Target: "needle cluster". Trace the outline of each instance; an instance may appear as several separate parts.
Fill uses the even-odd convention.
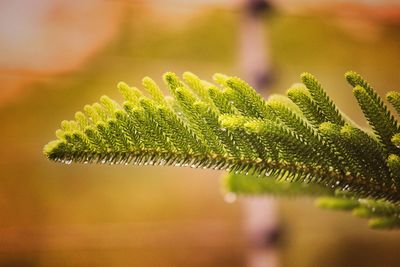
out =
[[[56,131],[57,140],[51,142],[45,146],[44,153],[49,159],[61,162],[189,166],[195,168],[205,168],[222,169],[230,172],[226,181],[228,190],[238,193],[249,194],[272,193],[279,194],[302,193],[323,196],[317,203],[321,207],[352,210],[355,215],[371,218],[370,225],[377,228],[387,228],[400,227],[400,130],[398,122],[372,87],[357,73],[349,72],[345,75],[362,110],[373,131],[361,129],[339,111],[315,77],[308,73],[301,74],[301,84],[297,84],[288,90],[287,96],[271,96],[267,101],[245,82],[238,78],[217,74],[213,76],[215,84],[200,79],[190,72],[185,72],[181,80],[175,73],[166,73],[163,77],[171,96],[165,96],[155,82],[147,77],[142,80],[144,91],[121,82],[117,85],[125,101],[119,103],[106,96],[101,97],[99,103],[85,106],[82,112],[76,112],[74,120],[62,121],[60,129]],[[390,92],[386,98],[400,114],[400,93]]]

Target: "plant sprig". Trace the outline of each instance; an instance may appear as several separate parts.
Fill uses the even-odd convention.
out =
[[[302,84],[297,84],[288,90],[287,96],[272,96],[266,101],[250,86],[239,78],[219,74],[213,75],[217,85],[202,80],[192,73],[184,72],[182,81],[176,74],[168,72],[163,77],[171,96],[165,96],[155,82],[146,76],[143,80],[144,91],[121,82],[117,86],[124,99],[121,104],[105,96],[100,97],[100,102],[85,106],[83,112],[76,112],[74,120],[63,121],[56,133],[57,139],[44,146],[44,153],[51,160],[62,162],[184,166],[221,169],[231,172],[230,179],[240,179],[232,191],[249,194],[262,193],[289,193],[294,188],[297,193],[307,191],[315,195],[314,190],[330,197],[319,200],[319,206],[337,209],[352,209],[356,215],[372,218],[370,225],[377,228],[400,227],[400,130],[398,122],[372,87],[357,73],[349,72],[345,75],[361,108],[373,131],[369,132],[359,128],[342,114],[314,76],[308,73],[301,74]],[[400,107],[400,94],[392,91],[386,97],[399,113]],[[236,174],[250,174],[249,179],[243,182]],[[277,182],[266,185],[263,181],[272,179],[255,177],[273,177]]]

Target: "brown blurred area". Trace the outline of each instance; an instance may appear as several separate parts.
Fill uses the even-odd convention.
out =
[[[108,1],[60,1],[44,0],[34,1],[24,0],[18,1],[6,0],[0,2],[0,79],[3,86],[0,94],[2,102],[15,98],[28,85],[33,81],[44,79],[57,74],[70,72],[78,68],[103,48],[117,34],[121,21],[122,10],[124,5],[120,3]]]
[[[254,254],[245,241],[243,198],[231,204],[226,203],[219,183],[221,172],[163,167],[74,165],[65,166],[47,161],[41,153],[43,145],[53,138],[61,120],[70,118],[86,104],[96,102],[103,93],[121,101],[115,85],[122,80],[139,87],[142,77],[149,75],[161,84],[161,74],[167,71],[181,72],[189,70],[208,80],[216,72],[242,76],[244,68],[260,69],[244,61],[241,46],[244,1],[178,0],[126,1],[93,0],[81,1],[45,0],[2,0],[0,4],[0,85],[0,266],[243,266],[261,262],[265,266],[397,266],[400,258],[396,250],[400,244],[400,234],[396,232],[374,231],[368,229],[365,221],[344,213],[336,213],[315,209],[310,198],[280,199],[278,215],[283,237],[276,250],[264,249],[255,256],[263,260],[247,260]],[[315,73],[340,108],[362,125],[366,124],[343,78],[344,71],[355,70],[365,76],[381,93],[400,88],[400,7],[397,1],[305,1],[283,0],[269,2],[271,10],[260,15],[260,27],[255,32],[264,34],[265,63],[258,53],[252,56],[271,71],[268,93],[283,93],[305,71]]]

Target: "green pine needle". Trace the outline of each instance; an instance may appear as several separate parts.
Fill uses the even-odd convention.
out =
[[[287,96],[272,96],[266,101],[249,85],[238,78],[219,74],[214,75],[215,85],[201,79],[192,73],[185,72],[182,79],[170,72],[162,76],[171,96],[165,96],[159,86],[149,76],[142,80],[144,91],[121,82],[117,86],[124,100],[120,102],[101,96],[99,103],[84,106],[83,111],[75,113],[74,120],[64,121],[56,132],[57,139],[44,146],[44,154],[51,160],[67,163],[92,163],[189,166],[195,168],[223,169],[230,172],[225,184],[228,191],[240,194],[299,194],[327,196],[318,200],[318,206],[326,208],[350,210],[357,216],[371,218],[370,226],[376,228],[391,228],[400,227],[400,133],[398,123],[381,99],[368,83],[354,72],[348,72],[345,77],[353,87],[354,94],[373,131],[373,135],[359,128],[342,114],[326,93],[315,77],[308,73],[301,74],[302,84],[298,84],[289,89]],[[396,110],[400,111],[400,94],[392,91],[386,97]]]

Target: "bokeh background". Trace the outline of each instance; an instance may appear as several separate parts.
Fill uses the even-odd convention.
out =
[[[366,77],[382,93],[400,88],[400,3],[396,1],[344,1],[290,0],[268,1],[190,0],[125,0],[1,0],[0,8],[0,266],[295,266],[299,267],[330,266],[400,266],[400,232],[369,230],[365,221],[347,214],[316,209],[309,197],[273,200],[267,197],[265,206],[262,199],[246,198],[225,197],[220,184],[222,172],[168,167],[105,166],[93,165],[65,165],[49,162],[42,154],[42,146],[54,138],[54,133],[62,119],[72,119],[74,113],[86,104],[95,102],[104,94],[121,101],[115,85],[122,80],[138,87],[142,78],[147,75],[162,83],[161,76],[166,71],[180,73],[189,70],[208,80],[214,72],[220,72],[247,78],[265,95],[284,92],[291,84],[299,81],[299,73],[309,71],[316,75],[340,108],[362,125],[366,125],[343,77],[345,71],[354,70]],[[278,230],[279,242],[267,246],[252,245],[247,238],[248,216],[268,214]],[[249,201],[262,202],[259,206],[249,205]]]

